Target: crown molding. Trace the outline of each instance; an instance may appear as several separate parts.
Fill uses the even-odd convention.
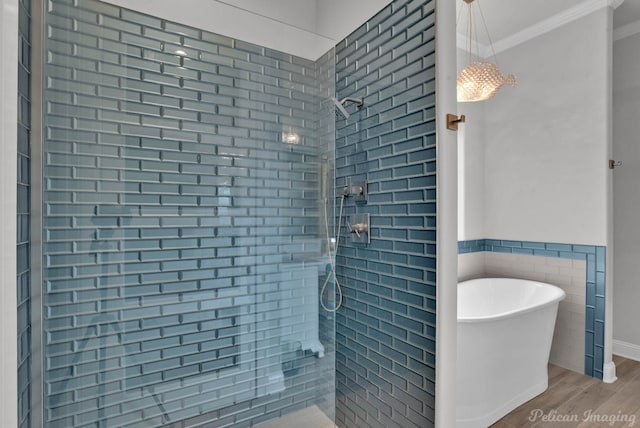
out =
[[[636,34],[640,33],[640,20],[624,25],[614,30],[613,35],[613,40],[616,41],[632,36]]]
[[[590,14],[602,8],[609,7],[616,8],[620,6],[624,0],[587,0],[575,6],[528,27],[510,36],[504,38],[494,43],[493,47],[496,54],[502,52],[567,24]],[[493,53],[490,46],[478,43],[477,52],[482,59],[490,57]],[[457,34],[457,47],[467,51],[468,39],[466,36]],[[620,28],[620,30],[627,27],[633,25],[631,24]],[[632,23],[636,24],[640,27],[639,23]],[[640,32],[639,28],[636,32]]]

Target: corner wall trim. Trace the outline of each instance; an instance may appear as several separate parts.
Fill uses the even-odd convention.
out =
[[[602,8],[607,7],[617,8],[624,1],[618,0],[587,0],[528,27],[518,32],[504,38],[493,43],[494,50],[496,54],[507,50],[565,25],[590,14]],[[484,59],[491,57],[493,53],[490,46],[478,43],[478,50],[479,56]],[[468,44],[468,38],[459,34],[457,36],[457,47],[466,51]]]
[[[613,383],[618,379],[616,375],[616,367],[614,361],[609,361],[611,362],[606,363],[603,368],[603,382],[606,383]]]
[[[640,32],[640,20],[638,20],[614,29],[613,36],[613,40],[616,41],[632,36]]]
[[[0,386],[0,427],[18,427],[18,402],[17,398],[18,384],[18,360],[17,337],[18,324],[16,275],[17,271],[17,223],[16,219],[17,207],[17,179],[18,81],[18,40],[19,31],[18,22],[19,0],[0,0],[0,54],[2,58],[0,65],[0,142],[0,197],[3,202],[0,211],[0,237],[2,241],[0,249],[0,300],[2,307],[0,313],[0,363],[2,379]]]

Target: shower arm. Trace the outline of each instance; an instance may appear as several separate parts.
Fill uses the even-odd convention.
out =
[[[344,107],[344,104],[348,102],[354,102],[360,109],[364,104],[364,97],[358,98],[350,97],[346,97],[339,101],[334,97],[331,98],[335,106],[340,112],[346,120],[351,116]]]
[[[346,97],[341,100],[338,102],[342,105],[343,105],[347,102],[354,102],[360,109],[364,104],[364,98],[362,97],[358,98],[350,97]]]

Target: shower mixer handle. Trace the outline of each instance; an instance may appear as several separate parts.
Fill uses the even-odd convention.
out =
[[[363,214],[355,214],[351,215],[349,220],[346,223],[346,224],[351,236],[351,242],[361,244],[370,244],[370,217],[368,213]]]
[[[357,223],[353,224],[353,225],[348,222],[347,221],[347,226],[348,226],[351,233],[355,233],[358,237],[360,237],[360,233],[368,232],[368,224],[366,223]]]

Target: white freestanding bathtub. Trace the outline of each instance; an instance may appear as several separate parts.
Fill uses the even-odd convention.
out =
[[[526,280],[499,278],[483,278],[458,283],[456,418],[456,428],[486,428],[520,405],[546,390],[548,385],[548,375],[547,368],[559,301],[565,298],[565,291],[549,284]]]

